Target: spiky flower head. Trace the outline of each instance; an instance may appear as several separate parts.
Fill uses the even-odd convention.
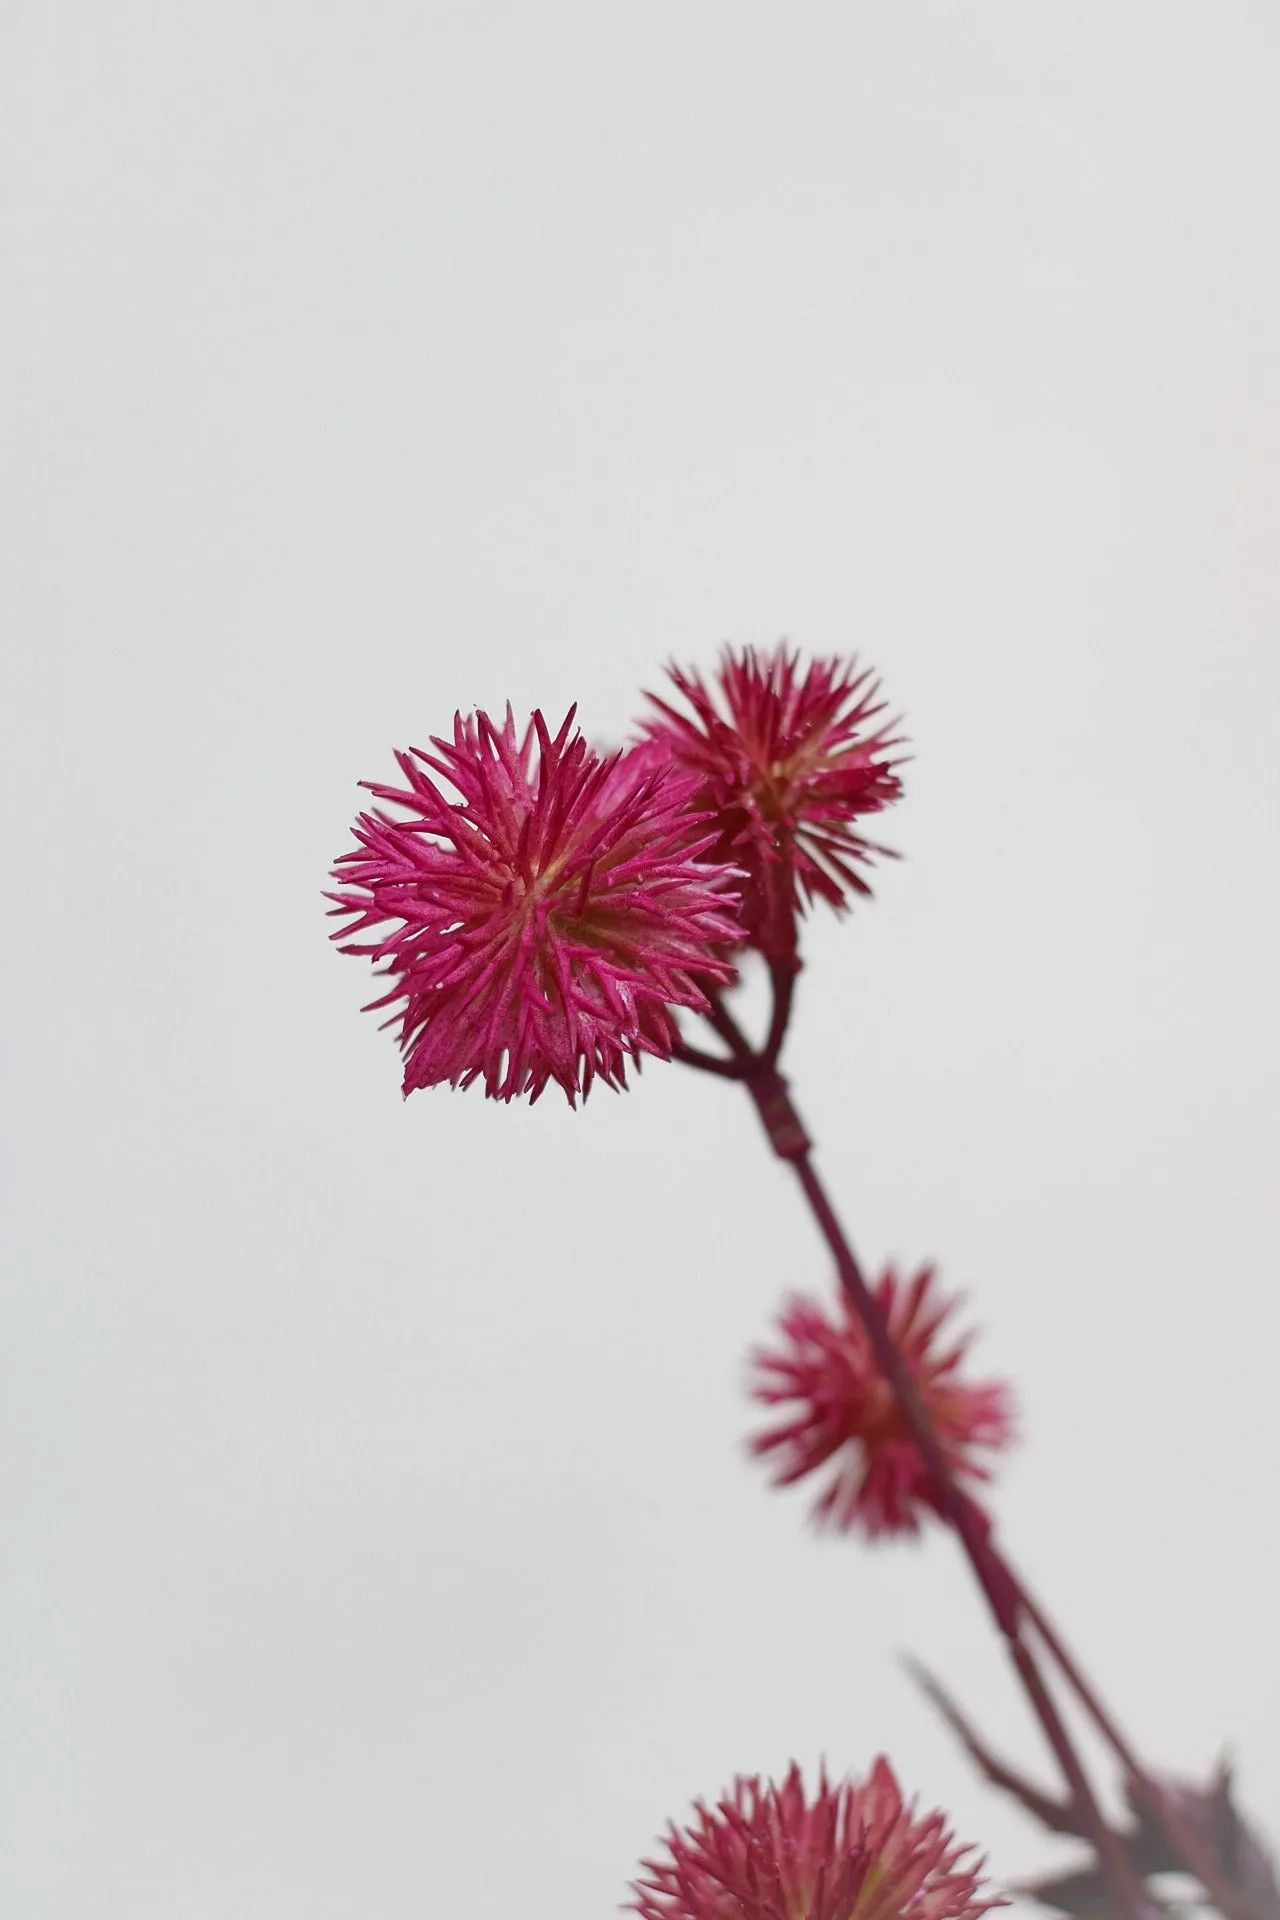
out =
[[[793,1763],[781,1785],[741,1776],[713,1810],[698,1802],[691,1825],[667,1832],[667,1859],[643,1862],[632,1905],[644,1920],[973,1920],[1003,1901],[980,1894],[980,1863],[965,1864],[973,1849],[955,1845],[941,1812],[921,1817],[904,1802],[891,1766],[881,1757],[863,1786],[847,1782],[831,1788],[823,1774],[812,1800],[806,1792],[800,1771]]]
[[[334,865],[340,949],[379,961],[391,985],[372,1007],[396,1007],[406,1093],[423,1086],[482,1082],[486,1095],[506,1101],[527,1092],[535,1101],[553,1079],[573,1102],[597,1078],[621,1088],[628,1059],[669,1058],[678,1038],[673,1008],[705,1009],[708,994],[734,977],[726,947],[739,938],[734,872],[703,860],[716,832],[691,805],[695,781],[644,750],[602,758],[573,730],[573,708],[553,738],[539,711],[520,737],[509,706],[502,725],[483,712],[455,718],[452,738],[396,755],[405,786],[363,783],[405,818],[380,807],[360,814],[352,831],[358,844]],[[459,800],[447,799],[431,774],[453,786]],[[352,938],[374,928],[386,929],[368,940]]]
[[[843,1295],[833,1315],[804,1297],[794,1299],[779,1318],[782,1345],[754,1353],[752,1395],[767,1406],[789,1406],[792,1410],[781,1422],[751,1439],[751,1452],[773,1463],[775,1485],[789,1485],[828,1466],[832,1469],[817,1497],[813,1512],[820,1525],[873,1537],[919,1531],[923,1513],[938,1510],[938,1493],[859,1318]],[[890,1265],[874,1290],[953,1475],[961,1481],[986,1481],[990,1476],[980,1454],[1007,1445],[1013,1438],[1012,1397],[1003,1384],[966,1382],[961,1371],[971,1337],[943,1335],[943,1326],[957,1303],[937,1293],[933,1268],[924,1267],[905,1285]]]
[[[814,659],[802,672],[798,652],[781,645],[771,650],[724,648],[710,688],[695,670],[667,669],[689,712],[649,694],[657,714],[641,723],[646,736],[662,744],[678,764],[699,776],[695,805],[714,814],[720,834],[709,856],[745,869],[741,917],[753,944],[776,956],[794,950],[796,916],[816,897],[842,910],[852,894],[870,894],[862,869],[884,848],[863,836],[856,824],[863,815],[878,813],[902,793],[892,749],[900,742],[880,719],[885,709],[870,671],[838,658]]]

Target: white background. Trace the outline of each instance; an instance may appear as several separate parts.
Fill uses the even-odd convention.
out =
[[[742,1359],[789,1288],[830,1284],[817,1241],[738,1092],[658,1067],[625,1097],[507,1109],[442,1089],[401,1104],[394,1044],[364,1015],[364,968],[328,949],[319,893],[367,778],[471,704],[581,708],[593,737],[621,738],[667,656],[708,663],[724,638],[857,651],[880,668],[916,751],[874,908],[812,925],[791,1061],[828,1172],[867,1260],[936,1256],[986,1331],[975,1362],[1016,1382],[1027,1438],[1000,1481],[1000,1523],[1143,1749],[1164,1767],[1203,1772],[1229,1741],[1252,1809],[1280,1830],[1275,1383],[1280,514],[1280,20],[1269,0],[846,0],[846,4],[457,4],[8,0],[0,59],[7,295],[4,325],[7,1242],[3,1312],[3,1912],[14,1920],[573,1919],[611,1912],[662,1823],[742,1770],[865,1766],[879,1749],[1011,1877],[1063,1856],[978,1783],[895,1664],[908,1647],[942,1671],[1010,1752],[1051,1777],[955,1550],[825,1542],[743,1459]]]

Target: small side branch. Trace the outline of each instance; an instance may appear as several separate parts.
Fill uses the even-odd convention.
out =
[[[679,1040],[673,1050],[672,1057],[677,1061],[697,1070],[733,1080],[741,1080],[744,1076],[745,1068],[737,1061],[708,1053]]]
[[[738,1024],[719,999],[713,999],[706,1017],[729,1048],[734,1059],[742,1068],[742,1078],[757,1063],[758,1058]]]
[[[1033,1785],[993,1751],[942,1685],[921,1663],[907,1655],[902,1663],[925,1695],[950,1727],[984,1777],[995,1787],[1013,1796],[1048,1831],[1080,1837],[1081,1832],[1078,1815],[1071,1804],[1057,1800]]]

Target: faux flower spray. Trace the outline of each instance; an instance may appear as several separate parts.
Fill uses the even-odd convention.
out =
[[[888,851],[868,830],[901,793],[902,740],[870,673],[850,660],[812,660],[785,648],[725,650],[713,677],[672,667],[669,697],[652,696],[633,745],[608,757],[590,750],[569,713],[554,732],[540,711],[520,730],[513,716],[456,715],[451,736],[397,755],[403,784],[366,783],[376,803],[355,820],[355,846],[336,860],[332,899],[341,950],[372,960],[402,1057],[404,1093],[444,1083],[502,1100],[539,1099],[553,1082],[573,1106],[598,1082],[625,1089],[628,1065],[649,1057],[740,1083],[755,1105],[773,1153],[789,1166],[830,1250],[837,1290],[827,1303],[795,1297],[752,1359],[751,1393],[769,1412],[750,1446],[780,1486],[808,1480],[821,1525],[875,1541],[938,1521],[956,1534],[1061,1778],[1056,1795],[1039,1791],[993,1753],[931,1676],[918,1677],[982,1771],[1051,1830],[1081,1837],[1092,1856],[1078,1870],[1018,1889],[1048,1907],[1089,1920],[1147,1920],[1171,1910],[1158,1876],[1181,1870],[1225,1920],[1280,1920],[1280,1894],[1267,1855],[1237,1814],[1225,1772],[1202,1789],[1172,1783],[1144,1765],[1005,1553],[984,1498],[994,1456],[1014,1435],[1013,1399],[1003,1385],[968,1377],[968,1338],[950,1330],[953,1307],[931,1268],[868,1278],[835,1211],[781,1066],[798,977],[802,923],[818,903],[841,913],[871,895],[869,872]],[[807,1789],[794,1764],[775,1782],[741,1778],[666,1837],[664,1854],[641,1864],[631,1903],[644,1920],[972,1920],[999,1903],[939,1812],[919,1814],[882,1758],[865,1779]],[[1109,1822],[1049,1682],[1051,1675],[1074,1694],[1118,1759],[1131,1817]],[[753,1041],[724,1000],[746,953],[762,955],[772,991],[767,1032]],[[688,1037],[691,1019],[711,1029],[704,1045]]]

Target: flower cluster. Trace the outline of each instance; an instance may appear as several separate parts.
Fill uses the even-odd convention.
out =
[[[853,829],[857,816],[884,807],[900,791],[886,734],[867,730],[880,709],[867,675],[833,661],[816,661],[801,675],[796,655],[781,647],[768,654],[725,652],[718,678],[725,718],[697,675],[671,671],[695,715],[690,721],[662,705],[637,745],[609,758],[591,752],[568,718],[553,738],[540,712],[519,735],[510,708],[501,726],[483,712],[455,717],[452,739],[396,755],[405,785],[366,784],[383,806],[358,815],[355,846],[333,868],[341,949],[380,962],[390,985],[372,1007],[392,1009],[405,1062],[404,1089],[480,1081],[490,1098],[538,1097],[555,1080],[572,1103],[598,1079],[622,1087],[628,1061],[671,1057],[679,1043],[676,1009],[704,1012],[736,976],[732,955],[745,944],[792,951],[796,915],[813,896],[841,906],[848,891],[867,891],[858,867],[876,850]],[[433,774],[455,789],[458,801],[445,798]]]
[[[813,1509],[820,1524],[872,1537],[919,1530],[922,1513],[939,1510],[937,1490],[859,1318],[843,1298],[834,1318],[806,1299],[794,1299],[780,1318],[781,1348],[756,1351],[752,1395],[766,1405],[793,1408],[783,1421],[752,1438],[751,1451],[774,1464],[776,1485],[789,1485],[829,1465],[832,1471]],[[956,1303],[937,1295],[932,1268],[924,1268],[905,1286],[891,1266],[876,1285],[876,1296],[954,1477],[984,1482],[990,1475],[977,1454],[1007,1445],[1013,1437],[1012,1397],[1001,1383],[969,1383],[960,1376],[970,1337],[941,1341],[943,1326]]]
[[[741,1777],[713,1810],[699,1803],[690,1826],[667,1833],[667,1859],[643,1862],[632,1905],[644,1920],[974,1920],[1003,1901],[981,1894],[980,1867],[965,1864],[973,1849],[956,1845],[940,1812],[920,1817],[905,1803],[891,1766],[879,1758],[865,1784],[844,1783],[832,1788],[822,1776],[813,1799],[808,1798],[799,1769],[793,1764],[781,1785]]]
[[[452,740],[397,755],[404,788],[367,783],[377,798],[403,811],[402,819],[381,808],[360,815],[353,830],[358,847],[340,858],[334,871],[342,950],[381,961],[391,984],[373,1007],[396,1006],[406,1091],[443,1082],[466,1086],[479,1079],[491,1098],[538,1097],[553,1079],[572,1101],[597,1079],[621,1087],[627,1061],[648,1054],[669,1059],[678,1038],[672,1008],[706,1009],[709,995],[734,977],[727,950],[737,934],[735,873],[702,860],[715,833],[690,805],[693,781],[643,751],[601,759],[572,731],[573,710],[553,738],[539,712],[520,737],[509,709],[500,727],[483,712],[456,720]],[[450,782],[461,801],[447,801],[431,774]],[[367,941],[352,937],[375,928],[389,928]]]

